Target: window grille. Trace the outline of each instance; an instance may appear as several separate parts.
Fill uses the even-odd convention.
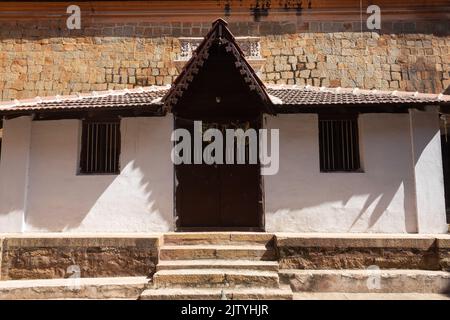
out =
[[[355,115],[345,116],[327,116],[319,115],[319,130],[320,170],[323,172],[329,172],[342,171],[347,172],[360,170],[360,164],[359,143],[357,118]]]
[[[98,121],[84,120],[82,126],[81,153],[80,160],[80,173],[87,174],[114,174],[119,173],[120,141],[120,119],[115,120],[103,121]]]

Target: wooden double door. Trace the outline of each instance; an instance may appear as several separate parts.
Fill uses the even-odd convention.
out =
[[[175,200],[176,230],[181,231],[210,230],[215,231],[225,230],[248,231],[263,231],[264,227],[263,210],[263,182],[261,177],[259,160],[255,165],[248,162],[249,145],[247,142],[246,147],[247,156],[245,164],[204,164],[183,164],[175,165]],[[242,120],[237,121],[229,120],[211,120],[203,121],[202,131],[212,127],[217,128],[224,133],[226,128],[240,128],[244,130],[251,128],[258,130],[261,126],[261,117],[256,119]],[[175,127],[187,129],[193,138],[194,125],[192,120],[176,118]],[[225,134],[223,144],[225,148]],[[204,142],[203,147],[207,146]]]

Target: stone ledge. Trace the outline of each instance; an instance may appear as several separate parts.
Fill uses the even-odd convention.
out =
[[[80,298],[89,299],[137,299],[142,291],[148,286],[148,279],[145,277],[115,277],[113,278],[91,278],[67,279],[33,280],[20,280],[0,281],[0,299],[76,299]]]
[[[280,280],[284,283],[289,284],[294,292],[335,292],[360,293],[450,293],[450,273],[442,271],[414,270],[280,270]]]
[[[450,295],[446,294],[426,293],[353,293],[331,292],[307,292],[309,293],[302,292],[298,292],[293,295],[293,300],[450,300]]]
[[[114,236],[94,235],[88,237],[84,236],[75,236],[67,235],[59,237],[51,236],[30,237],[27,235],[20,237],[3,238],[3,246],[5,249],[12,248],[34,247],[35,248],[62,247],[106,247],[110,246],[119,247],[130,247],[130,246],[139,248],[154,247],[159,245],[159,236],[138,236],[118,237]]]
[[[435,235],[388,234],[363,234],[359,233],[355,234],[327,234],[323,233],[311,234],[293,234],[289,235],[284,233],[282,234],[276,233],[276,243],[278,247],[309,247],[332,248],[405,248],[428,249],[434,246],[437,238]],[[448,239],[450,244],[450,235]],[[443,235],[442,239],[446,239]]]

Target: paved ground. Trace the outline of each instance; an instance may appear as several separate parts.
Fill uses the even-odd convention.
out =
[[[442,294],[434,294],[412,293],[294,293],[294,300],[450,300],[450,295]]]

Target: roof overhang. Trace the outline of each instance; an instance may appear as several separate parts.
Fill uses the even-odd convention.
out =
[[[412,92],[363,90],[336,88],[329,88],[307,87],[280,85],[267,85],[267,91],[275,112],[284,114],[291,113],[347,112],[370,113],[387,112],[392,113],[407,112],[409,108],[423,109],[429,105],[440,106],[441,113],[450,113],[450,95],[434,94],[425,94]],[[0,102],[0,116],[8,118],[29,115],[34,115],[36,119],[69,118],[78,118],[96,114],[115,114],[125,116],[163,116],[167,112],[163,107],[162,99],[169,89],[167,85],[125,90],[114,90],[102,92],[94,92],[68,96],[38,97],[30,99]]]

